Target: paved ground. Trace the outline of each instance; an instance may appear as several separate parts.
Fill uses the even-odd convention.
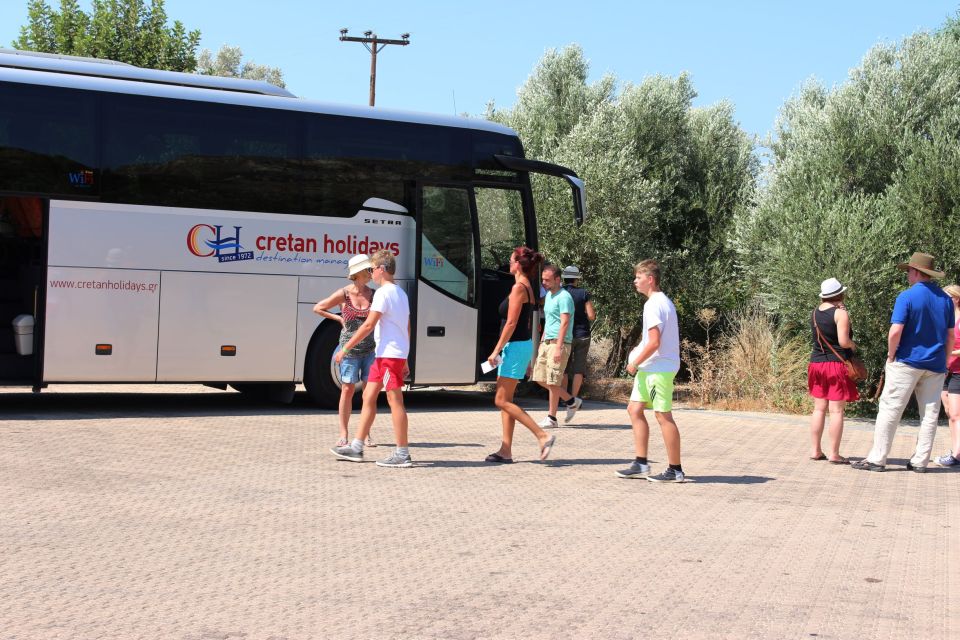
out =
[[[515,465],[490,467],[480,461],[498,443],[498,418],[484,396],[417,392],[410,397],[414,469],[396,470],[336,461],[326,452],[335,437],[336,415],[313,410],[302,396],[291,406],[249,404],[229,393],[110,393],[0,394],[0,639],[105,639],[516,638],[956,638],[960,632],[960,475],[948,471],[867,473],[807,460],[804,420],[770,415],[678,411],[687,471],[693,481],[678,486],[619,480],[613,474],[631,452],[623,408],[607,404],[582,411],[575,427],[559,429],[555,460],[537,464],[533,438],[518,433]],[[863,456],[872,437],[866,425],[850,426],[844,452]],[[893,463],[902,465],[914,441],[909,429],[896,440]],[[374,436],[389,441],[387,415],[379,417]],[[662,445],[653,437],[654,470],[663,466]],[[945,428],[935,450],[945,448]]]

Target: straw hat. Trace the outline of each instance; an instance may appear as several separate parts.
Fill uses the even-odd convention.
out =
[[[821,282],[820,298],[823,299],[835,297],[845,292],[848,289],[840,283],[836,278],[830,278]]]
[[[934,258],[932,255],[920,252],[914,252],[908,263],[899,263],[896,268],[907,272],[911,267],[934,278],[941,278],[946,274],[941,271],[937,271],[933,269]]]
[[[367,254],[358,254],[350,259],[348,263],[348,277],[351,277],[359,272],[360,272],[371,267],[370,259]]]

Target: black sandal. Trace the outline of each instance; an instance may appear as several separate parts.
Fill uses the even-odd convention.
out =
[[[485,457],[485,462],[492,463],[497,463],[506,464],[513,463],[513,458],[506,458],[502,456],[498,453],[492,453]]]

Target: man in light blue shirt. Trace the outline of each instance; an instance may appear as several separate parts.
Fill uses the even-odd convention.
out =
[[[567,401],[573,397],[560,386],[563,374],[570,354],[573,337],[573,325],[574,303],[573,298],[561,287],[561,271],[556,265],[548,264],[543,268],[542,283],[547,292],[544,301],[545,326],[538,350],[532,379],[549,391],[549,404],[548,415],[539,423],[542,428],[555,428],[559,426],[556,415],[560,399]]]
[[[907,272],[910,287],[898,295],[891,318],[884,386],[875,425],[874,444],[866,458],[853,464],[855,470],[884,471],[895,433],[903,412],[912,395],[916,397],[921,422],[915,452],[906,466],[909,471],[924,472],[930,459],[941,402],[941,391],[946,371],[947,355],[953,351],[953,329],[954,313],[951,299],[932,279],[943,277],[944,273],[933,269],[934,256],[916,252],[908,263],[898,264],[897,268]]]

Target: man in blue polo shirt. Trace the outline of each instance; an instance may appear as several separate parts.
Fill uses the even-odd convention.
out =
[[[933,269],[934,256],[917,252],[912,255],[909,262],[897,265],[898,269],[907,271],[910,287],[897,296],[892,315],[889,333],[885,381],[875,425],[874,444],[866,458],[851,465],[858,470],[884,471],[896,429],[911,395],[916,394],[921,423],[915,452],[906,469],[925,473],[932,449],[941,401],[940,393],[945,375],[947,355],[953,350],[953,330],[954,316],[952,299],[931,279],[943,277],[944,273]]]

